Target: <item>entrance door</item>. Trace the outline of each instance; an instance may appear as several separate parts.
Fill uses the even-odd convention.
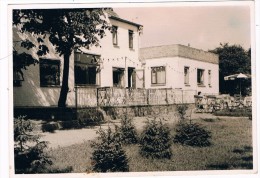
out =
[[[136,77],[135,68],[129,67],[128,68],[128,87],[131,88],[136,88]]]

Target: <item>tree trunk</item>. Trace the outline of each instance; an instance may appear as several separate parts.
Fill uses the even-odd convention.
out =
[[[69,90],[68,86],[69,72],[69,71],[70,53],[71,55],[70,51],[69,53],[64,54],[64,59],[63,74],[62,83],[59,99],[58,103],[58,107],[65,108],[63,107],[67,107],[66,106],[67,95]]]

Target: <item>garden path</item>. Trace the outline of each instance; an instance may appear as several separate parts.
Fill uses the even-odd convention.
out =
[[[113,126],[113,124],[119,125],[120,124],[120,120],[112,120],[108,123],[102,124],[101,126],[97,126],[89,128],[78,129],[66,130],[56,130],[55,133],[51,133],[47,132],[42,133],[42,140],[50,142],[49,143],[49,147],[52,148],[63,147],[72,145],[82,143],[86,141],[95,139],[97,137],[97,133],[96,133],[100,127],[104,129],[108,128],[108,125]],[[153,118],[147,117],[135,117],[134,119],[133,117],[133,122],[138,130],[142,130],[142,129],[145,125],[146,121]],[[174,116],[172,120],[172,116],[173,115],[170,114],[166,115],[160,115],[160,118],[162,118],[163,122],[166,123],[170,124],[175,122],[179,119],[175,117]],[[192,119],[205,118],[212,118],[217,117],[210,114],[202,113],[204,114],[198,113],[193,113],[192,115]]]

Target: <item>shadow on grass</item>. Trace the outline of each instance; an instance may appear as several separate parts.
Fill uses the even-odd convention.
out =
[[[208,122],[217,122],[222,120],[219,118],[202,118],[203,121]]]
[[[240,158],[244,161],[253,161],[253,156],[249,155],[251,156],[247,156]]]
[[[69,166],[65,168],[54,168],[50,169],[43,173],[71,173],[73,170],[72,166]]]
[[[237,148],[233,150],[233,153],[244,154],[249,152],[250,154],[253,150],[254,149],[250,146],[245,146],[241,149],[237,149]]]
[[[207,169],[222,170],[228,170],[230,167],[231,166],[227,163],[223,163],[221,164],[211,164],[207,166]]]
[[[208,168],[206,169],[215,170],[219,170],[236,169],[253,169],[253,159],[252,152],[253,150],[251,146],[245,146],[241,149],[239,149],[237,148],[232,151],[233,153],[237,154],[238,158],[236,160],[233,164],[229,163],[212,164],[205,166]]]
[[[245,169],[253,169],[253,163],[251,162],[247,163],[242,163],[238,166]]]
[[[234,148],[233,153],[242,154],[246,153],[245,152],[244,150],[240,149],[235,149]]]

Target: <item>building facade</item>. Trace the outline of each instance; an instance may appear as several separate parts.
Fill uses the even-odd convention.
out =
[[[145,67],[145,88],[168,88],[186,90],[196,90],[197,93],[206,94],[219,94],[219,62],[218,55],[212,53],[182,45],[166,45],[164,46],[159,46],[144,48],[140,49],[140,57]]]
[[[81,48],[73,53],[70,57],[69,79],[68,81],[69,91],[67,97],[66,103],[68,107],[74,107],[79,105],[86,106],[97,106],[99,96],[102,101],[108,100],[97,93],[97,88],[121,88],[142,89],[144,90],[136,90],[136,93],[141,92],[148,94],[144,89],[171,89],[186,91],[192,93],[192,98],[195,93],[210,94],[219,94],[219,77],[218,56],[214,54],[193,48],[181,45],[171,45],[143,48],[140,49],[140,36],[142,33],[142,25],[122,19],[112,11],[107,11],[107,20],[111,26],[111,30],[107,30],[105,38],[100,39],[100,47]],[[48,41],[45,42],[49,49],[49,53],[42,57],[38,57],[36,49],[33,48],[29,50],[20,47],[15,41],[20,41],[28,38],[32,41],[36,39],[27,34],[21,34],[14,28],[13,33],[14,47],[18,53],[30,53],[39,63],[35,65],[30,65],[26,70],[22,69],[22,73],[14,70],[13,76],[14,84],[13,93],[14,107],[20,108],[33,107],[57,107],[61,88],[63,72],[63,57],[59,56],[55,51],[55,47]],[[135,96],[132,91],[118,90],[118,95],[116,99],[120,98],[119,94],[123,96],[122,100],[126,99],[126,94]],[[154,91],[155,97],[160,96],[160,92],[165,90]],[[113,97],[116,95],[116,91],[111,90]],[[171,91],[173,94],[177,96],[176,91]],[[170,93],[167,90],[166,95]]]
[[[142,84],[136,78],[135,70],[139,70],[141,67],[141,63],[138,58],[139,54],[139,37],[142,31],[142,25],[128,21],[119,17],[113,12],[107,12],[107,20],[110,24],[112,28],[112,31],[107,30],[106,35],[103,39],[100,40],[100,47],[92,47],[88,50],[84,48],[74,52],[70,58],[69,81],[69,91],[66,104],[69,106],[75,106],[76,99],[75,90],[79,88],[82,90],[86,90],[86,97],[90,96],[94,90],[89,90],[89,88],[105,87],[120,87],[125,88],[130,87],[135,88]],[[29,66],[26,70],[22,70],[23,76],[16,71],[13,74],[14,83],[13,98],[15,107],[36,107],[40,106],[49,107],[57,107],[62,82],[63,62],[63,58],[58,55],[50,42],[44,41],[50,50],[48,54],[43,57],[38,57],[34,49],[27,50],[19,45],[14,45],[14,48],[20,53],[26,52],[30,54],[39,61],[39,64]],[[14,28],[13,35],[14,42],[30,38],[30,40],[34,40],[31,36],[24,34],[19,34]]]

